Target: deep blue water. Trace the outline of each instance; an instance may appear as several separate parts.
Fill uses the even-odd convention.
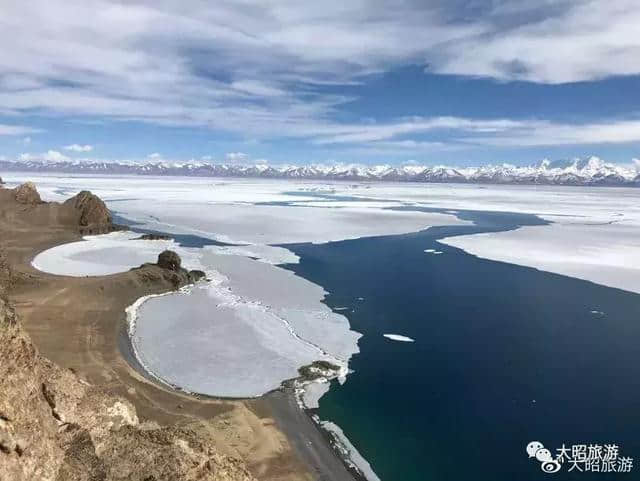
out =
[[[320,401],[319,416],[338,423],[383,481],[521,481],[551,479],[640,479],[640,465],[627,474],[566,473],[567,466],[554,476],[542,473],[538,462],[528,459],[524,448],[529,441],[538,440],[553,452],[563,444],[619,443],[621,455],[640,458],[640,296],[582,281],[509,264],[483,260],[437,242],[444,236],[509,229],[543,222],[534,216],[500,213],[459,212],[460,217],[476,221],[476,226],[437,227],[413,234],[359,239],[316,245],[306,243],[286,246],[300,256],[300,264],[284,266],[330,291],[325,302],[348,317],[353,328],[364,335],[359,344],[361,352],[352,358],[352,373],[344,385],[335,384]],[[415,343],[392,342],[381,335],[385,333],[395,333],[415,338]],[[444,251],[441,255],[423,253],[428,248]]]

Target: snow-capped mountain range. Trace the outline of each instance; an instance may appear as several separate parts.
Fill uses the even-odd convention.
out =
[[[606,162],[596,157],[556,161],[544,160],[537,165],[527,166],[516,166],[508,164],[458,168],[443,166],[426,166],[408,165],[400,166],[380,165],[374,166],[352,165],[330,166],[323,165],[289,166],[218,164],[199,162],[167,162],[163,161],[143,163],[123,162],[21,160],[0,160],[0,172],[9,171],[79,173],[190,176],[302,179],[321,180],[380,181],[410,182],[522,184],[640,186],[640,161],[634,159],[635,165],[622,166]]]

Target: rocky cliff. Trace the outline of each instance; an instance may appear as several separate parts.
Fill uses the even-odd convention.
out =
[[[19,186],[14,189],[14,193],[15,199],[18,203],[23,204],[38,204],[42,202],[39,194],[35,186],[32,182],[27,182]]]

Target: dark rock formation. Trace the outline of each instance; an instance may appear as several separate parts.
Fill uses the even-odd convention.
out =
[[[196,282],[205,278],[207,276],[206,275],[203,271],[199,270],[191,270],[190,272],[189,270],[189,274],[190,280],[191,278],[193,282]]]
[[[82,233],[97,234],[110,232],[114,230],[114,226],[112,220],[112,216],[110,212],[103,201],[97,196],[88,191],[82,191],[75,196],[65,201],[63,205],[72,207],[79,212],[79,223]]]
[[[40,196],[35,186],[32,182],[27,182],[19,186],[14,189],[15,200],[20,203],[23,204],[33,205],[42,203]]]
[[[149,234],[144,234],[137,238],[135,239],[138,240],[171,240],[172,238],[171,236],[162,234],[148,233]]]
[[[165,250],[159,254],[157,264],[155,264],[164,271],[160,274],[170,282],[176,289],[183,286],[197,282],[205,278],[206,274],[200,270],[193,270],[189,271],[186,269],[181,267],[181,259],[178,254],[173,251]]]
[[[162,267],[162,268],[174,271],[180,271],[181,267],[181,260],[178,254],[173,251],[165,250],[159,254],[157,262],[158,266]]]

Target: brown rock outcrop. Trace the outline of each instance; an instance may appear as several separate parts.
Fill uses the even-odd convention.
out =
[[[135,240],[171,240],[172,238],[171,236],[163,234],[147,233],[148,234],[143,234]]]
[[[32,182],[27,182],[22,184],[14,189],[14,195],[16,201],[22,204],[37,204],[42,203],[40,196],[35,186]]]
[[[181,259],[178,254],[173,251],[169,250],[165,250],[159,254],[157,262],[158,266],[167,269],[174,271],[179,271],[181,268]]]
[[[82,191],[75,196],[65,201],[63,205],[72,207],[79,212],[79,223],[82,233],[87,233],[96,234],[110,232],[114,229],[111,214],[103,201],[97,196],[88,191]]]
[[[156,266],[161,268],[161,275],[171,283],[176,289],[185,285],[194,283],[205,278],[206,274],[202,271],[198,270],[193,270],[189,271],[181,266],[181,258],[176,252],[169,250],[165,250],[159,254],[158,259],[156,264],[146,264],[140,267]],[[146,275],[152,274],[147,271]]]

